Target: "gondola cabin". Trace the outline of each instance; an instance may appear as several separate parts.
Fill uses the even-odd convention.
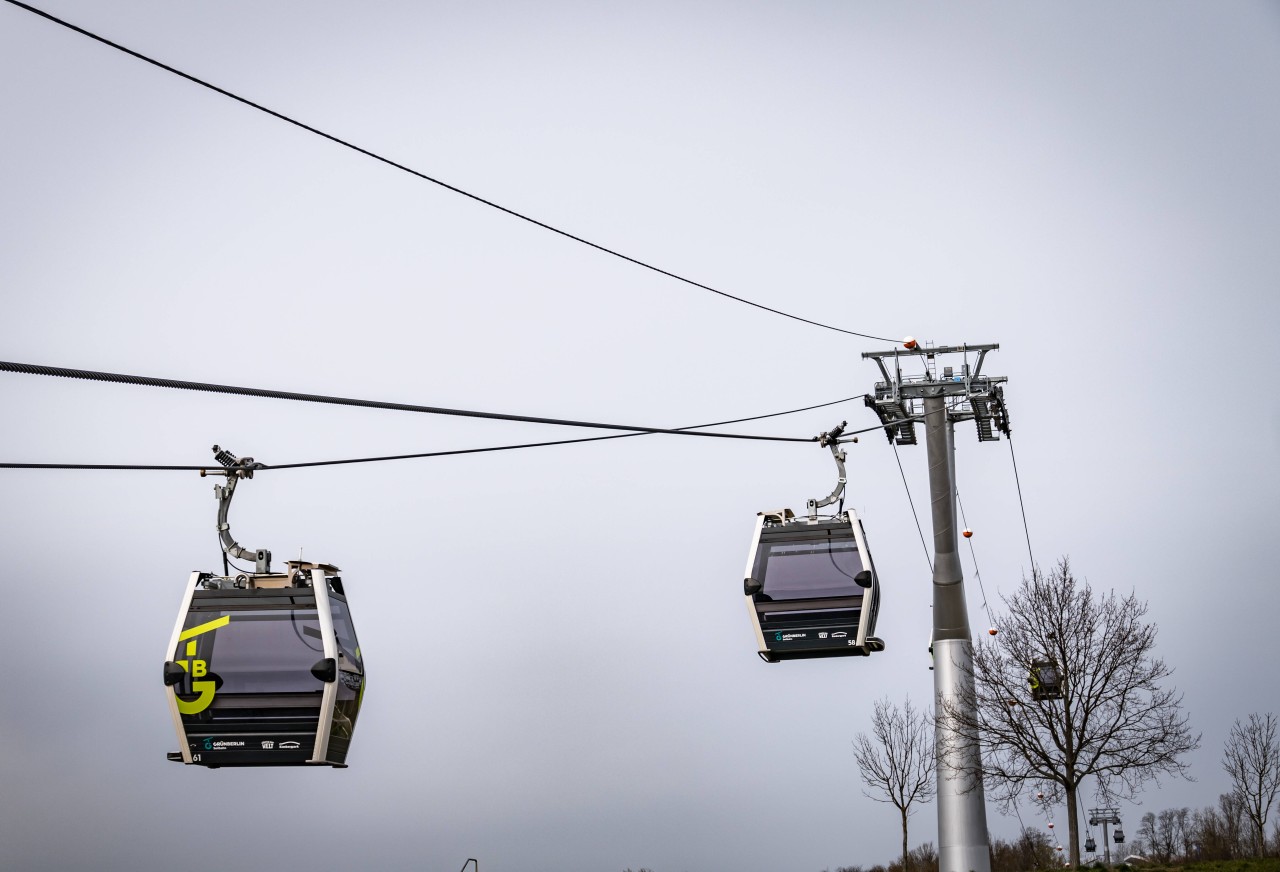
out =
[[[790,509],[759,514],[746,566],[744,592],[761,659],[771,663],[785,660],[867,655],[884,649],[883,642],[874,636],[879,596],[878,580],[860,520],[852,510],[830,517],[797,519]]]
[[[292,561],[286,573],[248,573],[222,576],[194,571],[190,577],[163,668],[169,706],[181,750],[168,755],[170,760],[213,768],[228,766],[326,765],[343,769],[362,698],[365,678],[362,659],[338,569],[330,565]]]
[[[1061,699],[1063,695],[1062,679],[1061,672],[1056,662],[1051,659],[1033,661],[1029,676],[1029,683],[1033,700],[1038,701]]]

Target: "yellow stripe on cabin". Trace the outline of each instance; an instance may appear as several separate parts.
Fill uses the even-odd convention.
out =
[[[229,615],[216,619],[182,631],[178,641],[183,641],[205,633],[213,631],[225,626],[229,623],[230,619]]]

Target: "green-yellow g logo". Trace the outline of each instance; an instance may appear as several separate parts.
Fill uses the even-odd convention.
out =
[[[230,616],[225,616],[185,630],[179,636],[179,642],[187,641],[186,650],[187,658],[174,661],[190,674],[192,678],[191,686],[193,691],[199,694],[197,699],[189,702],[176,698],[177,706],[181,714],[196,714],[207,709],[212,702],[216,689],[216,682],[209,680],[195,680],[204,678],[208,673],[207,661],[195,658],[197,647],[195,637],[218,629],[229,624]]]

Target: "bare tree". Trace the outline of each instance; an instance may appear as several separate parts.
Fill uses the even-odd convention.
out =
[[[1242,803],[1251,825],[1254,856],[1264,856],[1266,844],[1266,823],[1280,788],[1280,744],[1277,740],[1277,719],[1271,712],[1264,715],[1251,714],[1243,725],[1237,718],[1230,732],[1226,745],[1222,765],[1231,778],[1234,794]]]
[[[1218,807],[1209,806],[1192,813],[1191,836],[1196,860],[1225,860],[1239,857],[1245,853],[1245,833],[1247,816],[1243,808],[1243,804],[1235,794],[1220,794]]]
[[[996,839],[991,844],[991,858],[992,872],[1025,872],[1029,870],[1060,868],[1061,862],[1054,845],[1047,835],[1037,830],[1023,829],[1018,839],[1013,842]]]
[[[901,819],[903,870],[909,870],[908,834],[908,819],[913,803],[930,801],[936,792],[934,731],[932,717],[926,712],[917,712],[907,698],[901,710],[886,698],[876,702],[872,718],[872,738],[860,732],[854,740],[854,752],[866,789],[862,793],[874,800],[893,804],[899,810]]]
[[[996,637],[974,646],[971,716],[950,705],[945,714],[982,737],[982,775],[990,795],[1009,806],[1026,789],[1046,792],[1051,800],[1066,799],[1071,867],[1080,865],[1077,792],[1085,776],[1096,776],[1107,795],[1132,797],[1145,782],[1169,774],[1186,775],[1183,755],[1199,746],[1199,736],[1191,734],[1180,694],[1164,684],[1173,671],[1154,655],[1156,627],[1144,621],[1148,606],[1131,595],[1099,594],[1073,575],[1066,557],[1048,574],[1035,570],[1005,602],[1009,613],[995,620]],[[1048,670],[1056,671],[1057,687],[1050,686]]]
[[[1145,842],[1152,857],[1162,863],[1167,864],[1176,857],[1188,855],[1190,808],[1161,810],[1158,814],[1149,812],[1142,816],[1137,832],[1140,841]]]
[[[938,872],[939,864],[939,856],[933,842],[925,842],[911,849],[908,856],[911,870],[915,872]],[[894,861],[888,865],[887,872],[906,872],[906,868],[901,861]]]

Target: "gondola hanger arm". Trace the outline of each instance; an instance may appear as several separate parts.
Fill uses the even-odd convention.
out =
[[[224,555],[224,565],[228,557],[255,561],[255,573],[261,574],[270,573],[271,553],[268,549],[247,549],[238,544],[229,531],[228,515],[231,501],[238,483],[241,479],[252,478],[255,470],[264,468],[263,464],[255,462],[252,457],[239,458],[215,444],[212,450],[222,469],[201,470],[199,475],[226,475],[227,485],[215,485],[214,491],[219,503],[217,528]],[[229,571],[225,564],[224,571]]]
[[[848,421],[842,421],[838,426],[829,431],[822,433],[817,439],[820,446],[829,448],[836,463],[838,472],[838,481],[834,490],[826,497],[821,500],[811,499],[807,501],[808,516],[810,521],[816,521],[818,509],[834,503],[841,498],[846,486],[847,478],[845,464],[846,454],[844,450],[839,447],[842,443],[839,437],[843,434]],[[856,443],[859,439],[855,436],[848,440],[843,441]]]

